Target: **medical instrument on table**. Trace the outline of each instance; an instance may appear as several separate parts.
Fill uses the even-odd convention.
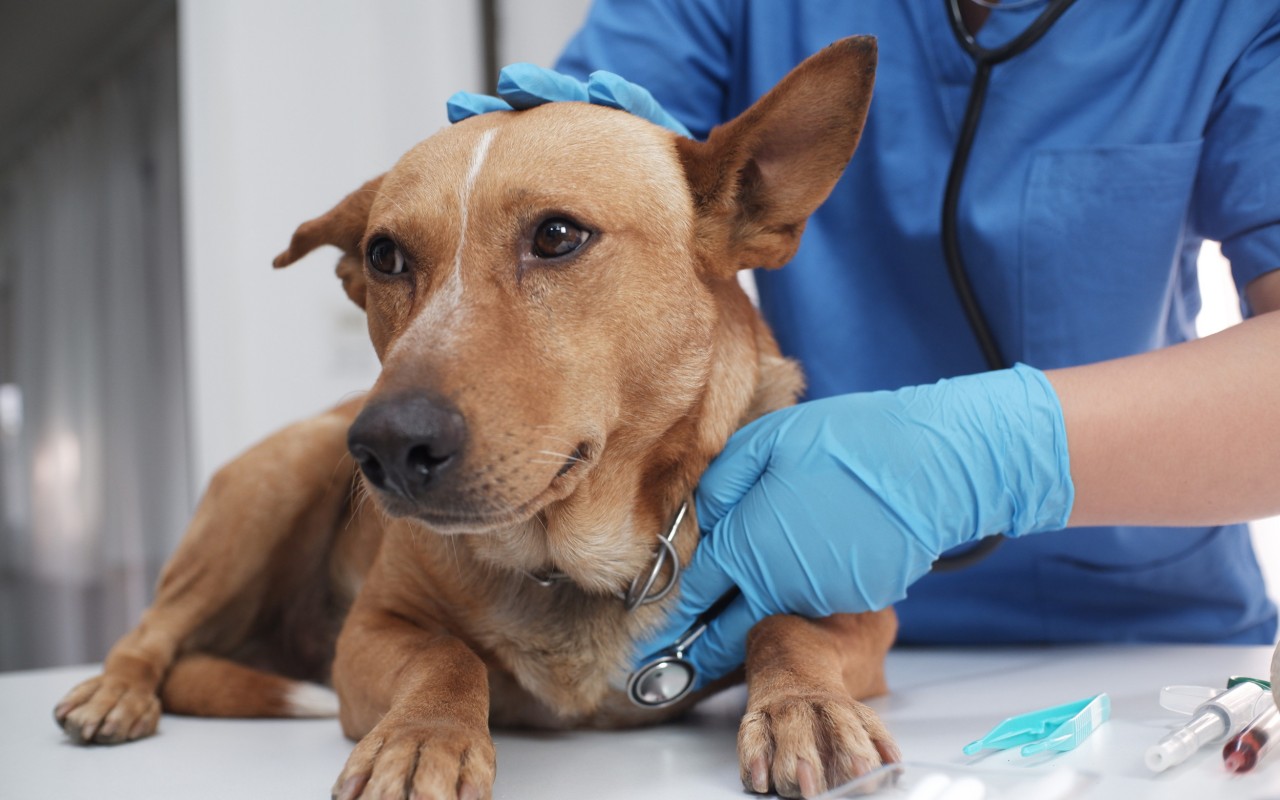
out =
[[[1254,678],[1234,676],[1227,681],[1225,688],[1194,685],[1171,685],[1163,687],[1160,692],[1160,705],[1167,710],[1186,715],[1192,714],[1204,703],[1223,693],[1225,689],[1230,689],[1243,682],[1254,682],[1265,690],[1270,688],[1269,682]]]
[[[636,705],[648,708],[663,708],[671,705],[686,697],[696,684],[697,672],[694,666],[685,656],[685,652],[706,630],[708,625],[735,599],[740,595],[740,590],[734,588],[725,594],[695,619],[693,623],[677,640],[673,645],[653,656],[631,673],[627,686],[628,697]]]
[[[1111,705],[1109,695],[1102,693],[1090,698],[1007,718],[981,738],[965,746],[962,751],[969,756],[986,749],[1002,750],[1021,746],[1020,753],[1023,757],[1047,750],[1062,752],[1074,749],[1098,727],[1110,717]]]
[[[1160,705],[1167,710],[1180,714],[1189,715],[1196,711],[1201,705],[1223,693],[1224,689],[1212,687],[1191,685],[1169,685],[1161,688],[1159,699]]]
[[[1258,684],[1250,681],[1240,683],[1198,706],[1192,714],[1192,720],[1164,737],[1145,752],[1144,761],[1150,770],[1159,772],[1180,764],[1204,746],[1221,740],[1238,732],[1270,704],[1274,705],[1270,694]]]
[[[959,200],[970,155],[977,131],[993,67],[1023,53],[1042,38],[1056,21],[1071,7],[1075,0],[1052,0],[1022,33],[1000,46],[993,48],[983,47],[966,28],[960,7],[961,0],[946,0],[952,30],[961,47],[973,58],[976,67],[944,191],[941,226],[943,248],[949,276],[990,371],[1009,366],[973,291],[960,247],[958,213]],[[1004,540],[1002,536],[988,536],[970,549],[957,554],[940,558],[933,566],[934,571],[948,571],[964,568],[986,557]]]
[[[1232,688],[1240,683],[1247,682],[1255,683],[1267,691],[1271,691],[1271,684],[1269,680],[1245,676],[1232,676],[1227,680],[1226,689]]]
[[[1268,708],[1262,712],[1239,734],[1227,742],[1223,750],[1224,766],[1233,773],[1250,772],[1266,754],[1275,748],[1276,739],[1280,739],[1280,709],[1272,702]]]

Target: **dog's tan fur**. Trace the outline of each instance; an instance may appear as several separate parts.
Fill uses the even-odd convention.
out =
[[[55,711],[60,724],[79,741],[111,743],[154,733],[160,710],[229,715],[298,715],[297,681],[333,681],[344,731],[359,742],[334,788],[338,797],[487,797],[495,774],[489,725],[615,727],[653,722],[683,712],[698,696],[664,712],[634,708],[620,689],[637,643],[660,627],[670,601],[627,612],[616,595],[652,562],[656,541],[733,429],[794,401],[802,382],[734,280],[741,267],[780,267],[794,254],[806,219],[829,192],[853,151],[870,98],[875,42],[855,37],[806,61],[764,99],[702,143],[682,139],[627,114],[577,103],[485,115],[440,131],[322,217],[302,225],[276,266],[284,266],[324,243],[344,249],[338,271],[348,295],[366,310],[382,373],[369,395],[269,438],[216,475],[141,624],[112,648],[102,675],[74,689]],[[748,645],[749,705],[739,740],[744,786],[810,796],[898,754],[876,716],[854,699],[884,692],[883,659],[896,631],[892,611],[814,621],[775,616],[755,627]],[[447,480],[413,501],[360,486],[345,434],[360,410],[423,394],[446,399],[466,421],[467,445]],[[570,217],[593,233],[579,253],[552,265],[530,255],[530,230],[549,217]],[[393,239],[410,268],[391,277],[364,266],[363,252],[379,236]],[[689,560],[699,535],[691,514],[674,540],[683,562]],[[545,588],[527,576],[552,568],[571,581]]]

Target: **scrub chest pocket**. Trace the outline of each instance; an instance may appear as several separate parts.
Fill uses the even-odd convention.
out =
[[[1199,301],[1193,258],[1187,264],[1182,257],[1184,231],[1202,145],[1201,140],[1178,143],[1098,147],[1040,152],[1032,160],[1024,197],[1021,253],[1024,360],[1045,369],[1103,360],[1143,351],[1185,338],[1192,328]]]

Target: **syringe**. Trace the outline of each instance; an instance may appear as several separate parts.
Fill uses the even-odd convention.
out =
[[[1250,681],[1240,683],[1202,704],[1193,712],[1191,721],[1164,737],[1145,752],[1145,763],[1150,770],[1159,772],[1182,763],[1202,747],[1239,732],[1269,704],[1274,705],[1270,693],[1257,684]]]
[[[1280,737],[1280,710],[1273,703],[1246,727],[1240,734],[1228,741],[1223,750],[1224,763],[1229,772],[1240,773],[1251,771],[1257,763],[1275,744]]]

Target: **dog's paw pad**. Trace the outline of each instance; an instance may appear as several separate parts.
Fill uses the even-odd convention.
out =
[[[743,718],[738,741],[743,786],[749,791],[764,793],[772,790],[785,797],[813,797],[880,766],[899,759],[898,749],[881,722],[869,708],[844,696],[822,695],[811,697],[792,697],[755,707]]]

